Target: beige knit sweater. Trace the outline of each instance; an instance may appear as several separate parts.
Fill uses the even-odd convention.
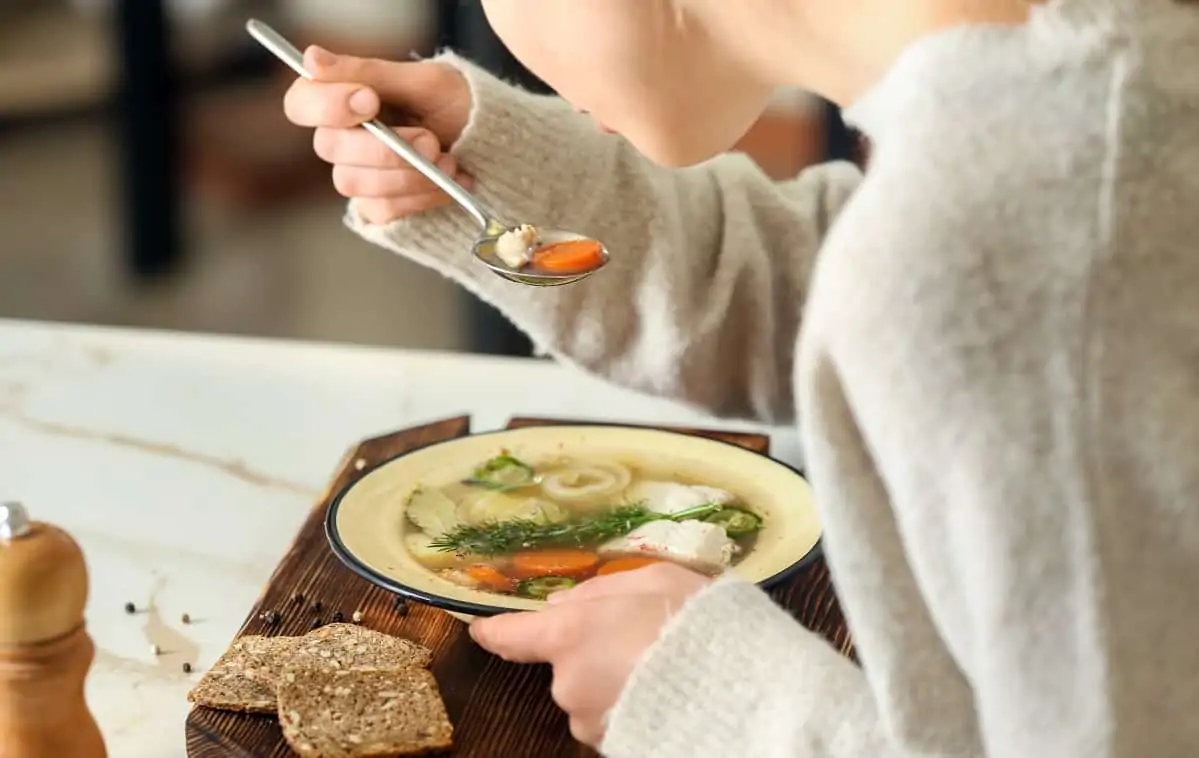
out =
[[[481,196],[511,219],[594,234],[613,250],[611,267],[586,282],[552,291],[505,283],[469,259],[470,221],[452,209],[382,227],[364,226],[350,208],[349,223],[364,237],[439,270],[496,305],[554,356],[622,384],[725,414],[782,422],[800,413],[809,469],[826,524],[826,552],[864,664],[859,670],[750,586],[725,578],[689,602],[641,662],[611,716],[604,751],[612,758],[974,756],[1001,758],[1167,758],[1199,755],[1199,192],[1199,10],[1160,0],[1057,0],[1021,29],[958,29],[921,40],[848,115],[874,139],[873,167],[864,182],[850,165],[819,166],[792,182],[772,184],[741,157],[725,157],[682,172],[656,168],[556,100],[520,94],[461,62],[476,95],[474,119],[454,152],[477,177]]]

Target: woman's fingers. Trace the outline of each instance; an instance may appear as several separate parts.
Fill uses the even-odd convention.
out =
[[[314,128],[314,153],[333,166],[332,179],[339,194],[359,200],[355,205],[363,219],[378,224],[445,205],[450,200],[440,189],[361,127],[363,123],[379,117],[382,101],[412,113],[432,113],[441,130],[403,126],[396,131],[427,160],[435,162],[441,170],[469,189],[471,178],[459,172],[455,159],[442,151],[443,142],[451,144],[461,132],[469,111],[470,92],[464,78],[450,66],[428,62],[397,62],[338,55],[314,46],[304,52],[304,66],[314,79],[300,78],[293,82],[284,99],[285,116],[296,125]]]
[[[664,561],[641,568],[593,578],[571,589],[550,595],[547,600],[550,605],[564,605],[579,602],[585,602],[615,596],[659,593],[677,586],[692,586],[697,588],[708,582],[708,578],[689,571],[676,564]]]
[[[400,218],[439,208],[452,202],[446,194],[440,191],[432,191],[424,194],[384,198],[358,198],[357,203],[357,210],[363,218],[373,224],[385,224]],[[471,182],[469,176],[458,176],[458,181],[469,189]]]
[[[357,212],[367,222],[377,225],[388,224],[398,219],[438,208],[449,203],[449,198],[443,193],[429,193],[428,195],[399,198],[366,198],[357,200]]]
[[[326,128],[316,128],[313,138],[314,152],[323,160],[331,164],[369,168],[408,168],[409,164],[372,134],[360,128]],[[417,127],[398,127],[394,130],[427,160],[436,161],[442,153],[441,145],[435,136],[427,130]]]
[[[337,164],[332,171],[333,184],[339,193],[348,198],[381,198],[420,195],[439,190],[433,183],[422,174],[411,168],[387,169],[367,168]],[[451,177],[457,178],[457,167],[455,159],[449,155],[444,155],[435,162],[440,169]]]
[[[374,90],[361,84],[341,82],[319,82],[301,78],[296,80],[284,96],[284,110],[287,118],[294,124],[304,127],[336,127],[345,128],[357,126],[376,117],[381,107],[379,97]]]

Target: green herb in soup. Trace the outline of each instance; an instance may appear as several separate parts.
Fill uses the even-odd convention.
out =
[[[715,515],[724,507],[716,504],[706,504],[674,514],[664,514],[651,511],[642,506],[623,506],[560,523],[547,523],[524,519],[488,522],[478,526],[462,525],[433,539],[430,544],[434,548],[449,552],[493,556],[513,553],[520,550],[568,545],[585,546],[629,534],[641,526],[655,520],[679,521]]]
[[[536,473],[532,467],[509,455],[503,454],[488,461],[476,469],[471,477],[463,482],[470,485],[498,491],[506,491],[523,488],[535,483]]]
[[[708,516],[704,520],[708,523],[721,525],[729,536],[735,538],[743,537],[758,532],[763,524],[760,517],[753,513],[743,509],[734,507],[726,507]]]
[[[516,585],[516,594],[531,599],[546,599],[550,594],[577,586],[577,581],[569,577],[549,576],[523,580]]]
[[[423,487],[413,492],[407,503],[408,527],[404,542],[414,559],[447,580],[477,590],[538,600],[597,575],[635,569],[655,562],[670,561],[704,573],[718,574],[751,553],[763,519],[731,492],[683,478],[674,473],[641,470],[613,461],[562,459],[531,465],[505,451],[480,465],[464,480],[435,489]]]

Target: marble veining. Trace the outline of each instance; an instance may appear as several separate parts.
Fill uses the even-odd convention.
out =
[[[276,488],[307,495],[316,495],[317,491],[298,483],[286,481],[253,471],[242,460],[222,458],[185,449],[174,444],[150,442],[119,433],[88,429],[34,418],[21,412],[18,408],[0,406],[0,416],[38,433],[64,436],[128,448],[150,454],[171,457],[208,467],[256,486]]]

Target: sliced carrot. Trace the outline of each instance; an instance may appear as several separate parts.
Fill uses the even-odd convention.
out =
[[[486,589],[498,592],[510,591],[513,586],[513,581],[491,565],[485,564],[475,564],[466,569],[467,574]]]
[[[593,570],[600,560],[595,553],[583,550],[554,549],[523,552],[512,555],[512,565],[515,572],[522,577],[529,578],[543,576],[564,576],[575,577],[586,574]]]
[[[571,240],[549,244],[534,251],[531,257],[531,263],[536,268],[555,273],[580,273],[592,270],[603,262],[602,246],[595,240]]]
[[[664,562],[663,559],[645,556],[631,556],[629,557],[617,558],[604,563],[597,572],[597,575],[605,575],[622,572],[636,570],[657,563]]]

